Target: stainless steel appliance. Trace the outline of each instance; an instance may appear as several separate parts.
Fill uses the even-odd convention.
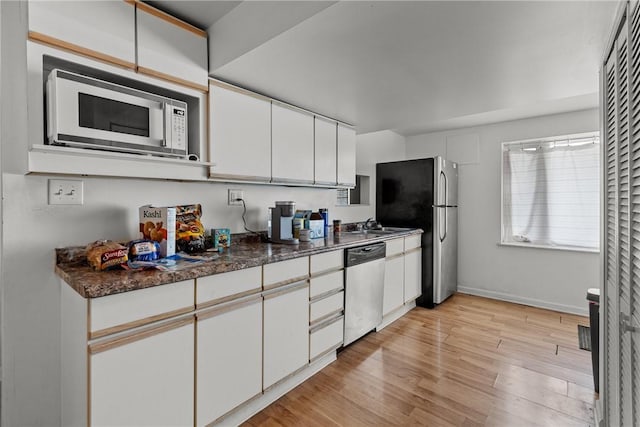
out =
[[[369,245],[345,249],[345,294],[344,345],[351,343],[378,326],[382,320],[385,256],[386,246],[384,242]]]
[[[439,157],[376,164],[376,219],[385,226],[419,228],[423,229],[422,242],[422,296],[416,301],[419,306],[431,307],[442,302],[457,290],[457,239],[458,171],[457,164]]]
[[[295,212],[295,202],[291,201],[275,201],[275,207],[269,208],[271,213],[271,240],[276,243],[297,244],[299,243],[299,239],[293,237],[293,220]]]
[[[54,144],[113,151],[150,154],[182,158],[187,158],[188,136],[187,104],[181,101],[54,68],[49,75],[47,82],[47,124],[48,144]]]

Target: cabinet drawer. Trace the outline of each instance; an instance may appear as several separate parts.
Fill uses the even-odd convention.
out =
[[[386,257],[389,257],[403,253],[404,249],[404,241],[403,237],[398,239],[390,240],[386,241]]]
[[[417,235],[413,236],[405,237],[404,242],[404,250],[405,252],[415,248],[417,248],[421,246],[421,235]]]
[[[313,299],[313,298],[336,289],[344,289],[344,270],[339,270],[337,271],[320,276],[316,277],[312,277],[310,280],[310,298]]]
[[[200,307],[216,303],[223,302],[228,299],[247,295],[261,290],[262,286],[261,266],[214,275],[202,277],[196,279],[196,305]]]
[[[343,343],[344,316],[342,316],[330,323],[312,331],[310,335],[310,361],[333,349],[339,348]]]
[[[290,281],[296,281],[308,277],[309,261],[309,257],[302,257],[270,264],[263,265],[264,280],[263,282],[265,291],[266,290]]]
[[[314,302],[310,304],[310,322],[312,323],[343,310],[344,306],[344,291],[337,292],[338,293]]]
[[[152,322],[192,311],[194,307],[194,280],[189,280],[170,284],[111,295],[99,298],[90,299],[90,339],[104,336],[131,328],[148,324]]]
[[[310,256],[310,271],[311,275],[325,271],[343,268],[344,264],[344,250],[334,251]]]

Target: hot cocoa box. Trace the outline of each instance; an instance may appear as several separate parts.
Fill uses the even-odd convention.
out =
[[[150,205],[146,205],[139,208],[139,216],[140,220],[139,224],[140,238],[157,241],[160,245],[160,256],[164,258],[175,254],[176,230],[176,207],[154,207]]]
[[[226,228],[222,229],[213,229],[212,232],[214,247],[214,249],[218,249],[220,247],[226,248],[230,247],[231,243],[231,236],[230,229]]]

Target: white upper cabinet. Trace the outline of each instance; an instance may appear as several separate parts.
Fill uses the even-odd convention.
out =
[[[137,55],[138,71],[153,75],[206,91],[208,82],[208,57],[207,36],[206,32],[190,25],[154,8],[139,2],[137,6],[136,22],[137,26]]]
[[[314,117],[309,113],[272,102],[272,182],[295,182],[312,184],[314,180]]]
[[[314,166],[315,164],[314,183],[322,185],[335,185],[337,182],[337,122],[321,118],[322,117],[315,117],[315,132],[314,155]]]
[[[212,83],[209,88],[210,144],[211,161],[216,164],[212,168],[210,177],[217,178],[268,182],[271,178],[271,104],[269,100],[247,93],[243,93],[233,87],[223,87]]]
[[[28,5],[29,21],[29,37],[34,40],[54,45],[90,57],[108,61],[131,69],[135,68],[135,7],[122,1],[93,1],[89,2],[69,1],[29,1]]]
[[[355,186],[356,164],[356,134],[354,129],[338,123],[337,138],[337,181],[338,185],[351,187]]]

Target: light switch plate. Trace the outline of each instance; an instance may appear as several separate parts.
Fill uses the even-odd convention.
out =
[[[242,201],[235,200],[238,199],[243,199],[243,190],[235,189],[228,189],[228,205],[242,205]]]
[[[49,179],[48,184],[48,205],[83,205],[83,181],[79,180],[71,180]]]

